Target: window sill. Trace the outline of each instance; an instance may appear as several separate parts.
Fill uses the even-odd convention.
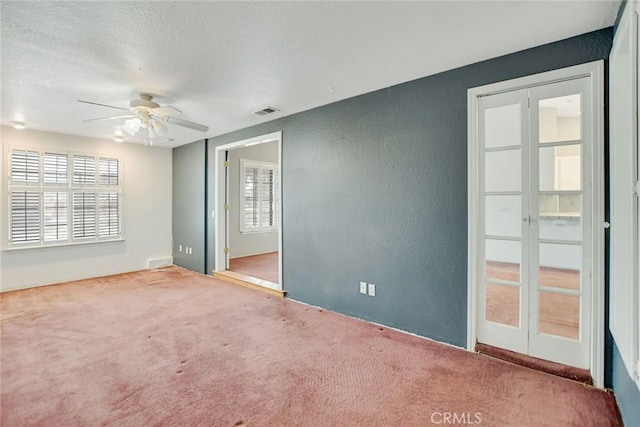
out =
[[[104,244],[122,242],[126,240],[123,238],[115,238],[117,239],[112,239],[84,241],[70,243],[56,244],[47,244],[16,246],[5,247],[1,250],[4,252],[24,251],[35,250],[44,250],[52,248],[63,248],[80,246],[100,244]]]
[[[272,229],[264,230],[257,230],[245,231],[241,230],[240,233],[244,235],[245,234],[255,234],[274,233],[278,231],[277,227]]]

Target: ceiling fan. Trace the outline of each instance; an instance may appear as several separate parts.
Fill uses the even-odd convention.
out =
[[[124,123],[121,127],[128,135],[134,136],[141,128],[147,130],[148,137],[151,139],[164,135],[167,130],[166,123],[169,123],[204,132],[208,131],[209,127],[204,125],[192,122],[175,117],[176,114],[182,114],[182,112],[176,108],[171,106],[163,106],[153,101],[153,96],[145,93],[139,93],[139,99],[130,100],[129,108],[119,107],[82,100],[78,100],[78,102],[126,111],[127,113],[114,116],[84,120],[84,122],[103,121],[126,119]]]

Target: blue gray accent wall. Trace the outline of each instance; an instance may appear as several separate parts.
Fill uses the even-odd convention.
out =
[[[174,264],[202,273],[205,272],[205,178],[205,141],[200,141],[179,147],[173,149],[173,189],[172,218],[173,254]],[[187,247],[192,249],[190,254],[185,251]],[[182,244],[182,251],[179,250]]]
[[[636,384],[629,375],[617,347],[614,341],[613,350],[612,368],[613,389],[623,421],[626,426],[640,426],[640,390]]]
[[[284,287],[290,298],[462,347],[466,345],[467,299],[467,89],[487,84],[607,58],[612,44],[612,27],[576,37],[452,70],[349,99],[210,139],[209,164],[213,166],[213,147],[277,131],[283,131],[283,152],[282,171]],[[377,284],[376,298],[359,294],[359,281]],[[207,233],[210,242],[209,265],[213,266],[213,225],[210,221]],[[215,188],[213,170],[210,165],[209,189]],[[209,205],[213,206],[213,193],[209,191]]]

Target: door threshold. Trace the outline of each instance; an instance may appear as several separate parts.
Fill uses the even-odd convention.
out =
[[[272,282],[228,270],[222,271],[214,271],[214,278],[263,292],[283,298],[285,297],[286,292],[279,289],[279,285]]]
[[[593,380],[589,371],[584,369],[577,368],[537,358],[500,348],[481,343],[477,343],[475,347],[475,351],[480,354],[505,361],[536,370],[579,382],[589,385],[593,385]]]

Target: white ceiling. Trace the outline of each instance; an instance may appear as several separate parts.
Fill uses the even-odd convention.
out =
[[[171,125],[168,136],[174,140],[156,139],[155,145],[176,146],[238,129],[453,68],[613,25],[620,1],[562,1],[332,2],[1,2],[1,89],[2,125],[24,120],[28,128],[108,139],[120,128],[112,122],[83,123],[83,119],[111,116],[118,111],[76,102],[80,99],[123,107],[140,92],[155,94],[157,102],[175,106],[184,112],[182,118],[210,126],[210,131],[203,133]],[[282,111],[261,117],[250,113],[269,105]],[[142,142],[128,137],[127,142]]]

